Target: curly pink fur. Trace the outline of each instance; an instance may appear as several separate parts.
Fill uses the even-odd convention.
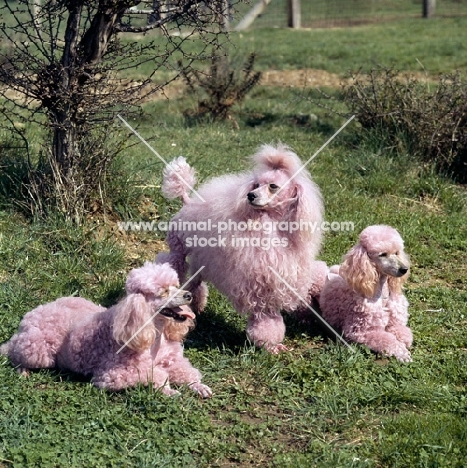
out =
[[[263,145],[252,158],[254,165],[253,171],[226,175],[212,179],[198,188],[198,193],[206,202],[194,196],[188,197],[187,190],[180,185],[171,194],[181,193],[185,203],[180,212],[171,220],[198,223],[210,220],[214,226],[221,222],[245,223],[249,220],[263,224],[298,221],[312,223],[315,229],[278,232],[274,234],[286,244],[264,249],[259,243],[270,241],[272,235],[252,230],[222,232],[226,240],[225,245],[204,247],[188,245],[188,240],[194,236],[217,239],[219,232],[202,230],[170,231],[167,238],[171,253],[166,257],[184,281],[189,271],[193,273],[203,266],[203,270],[191,284],[195,304],[205,304],[207,293],[200,280],[209,281],[230,299],[238,312],[254,317],[247,328],[248,336],[254,343],[272,350],[281,342],[284,336],[284,327],[280,311],[293,311],[302,303],[300,297],[307,298],[315,266],[314,260],[321,245],[321,232],[319,228],[323,217],[323,205],[320,191],[296,154],[283,144],[277,146]],[[248,200],[248,194],[257,187],[267,187],[274,183],[281,188],[264,207],[253,206]],[[238,236],[247,242],[256,242],[256,245],[240,248],[233,245]],[[165,177],[172,181],[173,177],[168,167]],[[290,290],[290,285],[297,293]]]
[[[332,326],[340,330],[346,339],[367,345],[376,352],[395,357],[402,362],[412,361],[409,349],[412,344],[412,333],[408,325],[408,301],[402,293],[402,284],[408,278],[409,260],[403,249],[403,242],[398,232],[389,226],[377,225],[368,227],[360,234],[358,244],[350,249],[340,267],[332,267],[320,295],[319,300],[324,319]]]
[[[157,264],[146,262],[143,267],[131,271],[126,282],[127,295],[111,308],[106,309],[82,298],[66,297],[38,307],[25,315],[16,334],[6,343],[0,347],[0,353],[8,355],[13,365],[26,375],[30,369],[49,368],[56,367],[89,376],[96,387],[117,390],[141,383],[152,385],[168,395],[178,393],[170,388],[170,383],[185,383],[202,397],[210,397],[212,393],[209,387],[201,383],[201,375],[184,356],[181,342],[192,326],[195,315],[186,304],[190,300],[187,291],[178,290],[178,276],[168,263]],[[181,317],[185,317],[186,321],[177,321],[156,311],[169,307]],[[167,291],[171,291],[170,305],[167,302]]]

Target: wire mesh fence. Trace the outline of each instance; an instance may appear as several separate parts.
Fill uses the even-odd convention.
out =
[[[423,11],[423,0],[301,0],[301,27],[309,28],[318,27],[336,27],[379,22],[412,17],[422,17]],[[273,27],[282,28],[288,25],[287,0],[272,0],[262,13],[256,19],[251,27],[256,28]],[[449,16],[467,16],[467,0],[437,0],[434,17]],[[242,19],[258,0],[251,0],[251,5],[243,5],[236,15],[236,19]]]

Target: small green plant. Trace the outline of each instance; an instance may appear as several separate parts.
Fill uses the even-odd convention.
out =
[[[440,171],[449,173],[455,180],[467,181],[467,83],[459,73],[440,75],[437,83],[424,82],[412,76],[403,76],[396,70],[382,68],[370,71],[366,74],[353,76],[352,83],[345,88],[345,101],[365,129],[375,130],[389,140],[390,146],[397,147],[402,143],[408,150],[415,153],[425,161],[433,162]]]
[[[251,52],[243,66],[239,66],[239,58],[212,53],[210,67],[208,73],[193,70],[181,73],[188,87],[189,91],[198,97],[198,107],[194,112],[185,112],[186,116],[203,117],[209,115],[215,120],[222,120],[233,119],[231,112],[232,107],[242,101],[245,97],[260,80],[261,72],[253,71],[256,54]]]

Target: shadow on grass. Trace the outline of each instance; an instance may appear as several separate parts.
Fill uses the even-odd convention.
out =
[[[203,350],[228,348],[234,352],[242,352],[247,338],[245,331],[245,326],[241,327],[237,322],[243,319],[233,310],[230,315],[226,317],[220,313],[215,312],[208,306],[206,310],[197,316],[195,329],[188,335],[188,347],[195,348],[199,350]]]
[[[318,302],[314,298],[310,306],[312,310],[305,308],[300,309],[290,314],[284,314],[284,319],[286,326],[286,335],[290,338],[297,338],[305,334],[312,339],[313,338],[336,339],[335,334],[323,323],[322,314]]]
[[[112,284],[110,288],[106,290],[104,295],[100,298],[99,303],[102,306],[108,308],[118,303],[125,295],[124,289],[124,285],[119,281],[115,282],[115,284]]]
[[[197,316],[195,329],[188,335],[187,348],[195,348],[199,350],[219,349],[226,348],[235,353],[239,352],[243,352],[245,345],[248,341],[246,333],[246,318],[241,317],[238,313],[231,308],[224,314],[214,310],[208,305],[207,309]],[[335,339],[335,337],[312,312],[301,315],[294,313],[282,313],[286,327],[286,339],[293,340],[302,339],[306,336],[310,341],[316,338]]]

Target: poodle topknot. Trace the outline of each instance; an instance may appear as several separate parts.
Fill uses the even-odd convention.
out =
[[[394,357],[403,362],[411,361],[410,348],[413,340],[412,333],[408,325],[408,302],[402,292],[402,286],[409,274],[410,262],[404,251],[404,243],[399,233],[394,228],[384,225],[373,225],[363,230],[359,237],[359,242],[345,255],[343,263],[337,267],[332,267],[327,280],[323,287],[319,300],[324,319],[332,326],[338,328],[348,340],[366,345],[375,352]]]
[[[143,267],[132,270],[129,274],[126,283],[126,296],[111,308],[106,309],[82,298],[66,297],[38,307],[25,315],[20,324],[18,332],[6,343],[0,347],[0,353],[8,356],[13,365],[24,375],[28,375],[30,369],[49,368],[56,367],[89,376],[96,387],[118,390],[140,383],[158,388],[166,395],[179,394],[170,387],[170,383],[186,384],[202,397],[210,397],[212,393],[209,387],[201,383],[201,375],[183,355],[182,340],[193,326],[195,315],[188,306],[191,301],[191,293],[180,289],[177,273],[168,265],[146,262]]]
[[[282,343],[285,331],[281,310],[291,312],[307,299],[310,290],[319,292],[324,281],[323,262],[314,262],[321,244],[320,226],[323,218],[323,205],[320,191],[298,156],[282,143],[276,147],[264,144],[252,158],[254,166],[251,171],[238,174],[229,174],[214,178],[199,187],[196,193],[189,196],[189,191],[195,182],[193,171],[184,158],[175,159],[165,170],[162,191],[169,198],[181,197],[185,204],[171,222],[179,228],[170,230],[167,239],[171,253],[163,257],[177,270],[182,281],[203,267],[202,271],[190,282],[194,309],[201,311],[207,302],[207,288],[202,281],[209,281],[230,299],[238,312],[248,316],[247,334],[253,343],[274,353],[287,349]]]

